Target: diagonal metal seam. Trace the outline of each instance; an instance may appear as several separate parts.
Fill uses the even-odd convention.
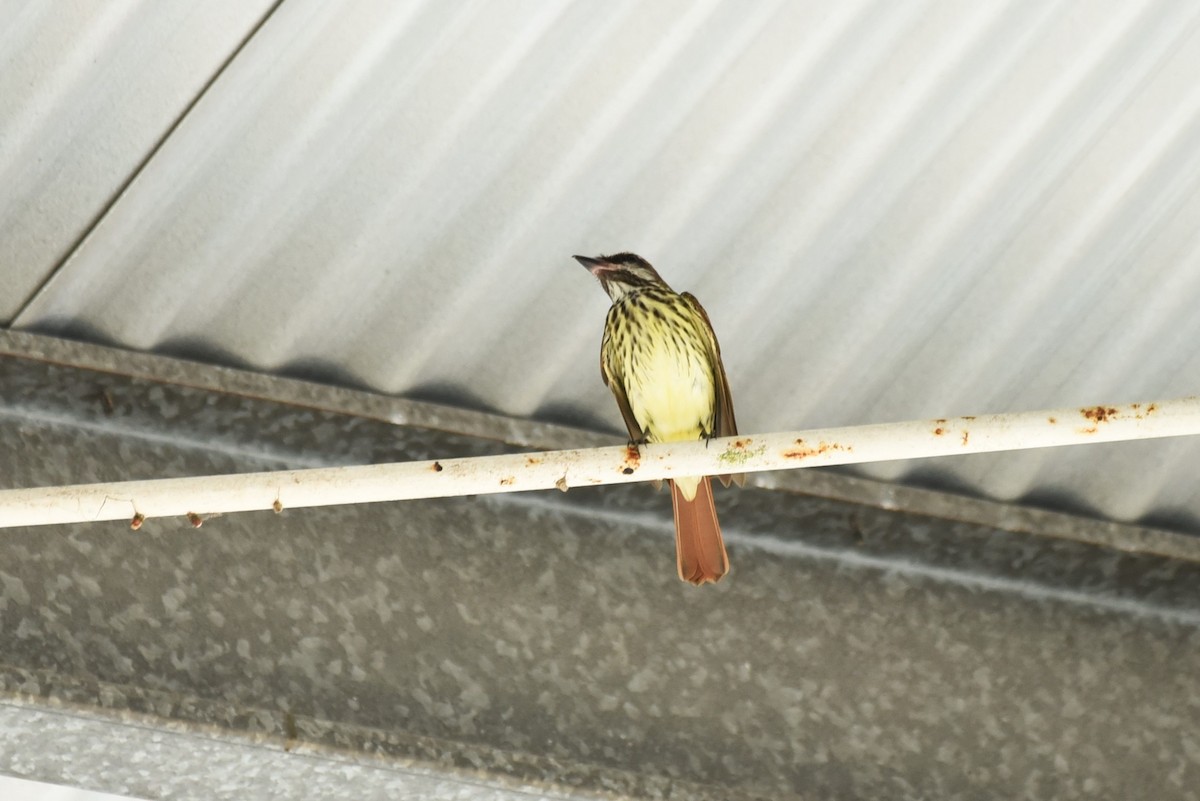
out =
[[[37,298],[44,292],[124,196],[128,190],[210,90],[249,43],[273,16],[285,0],[275,0],[257,22],[250,26],[246,33],[171,123],[124,180],[115,190],[77,237],[66,249],[62,256],[23,300],[7,325],[15,326]],[[0,329],[6,327],[0,323]]]
[[[624,441],[624,435],[608,434],[547,422],[514,418],[498,413],[439,405],[428,402],[221,365],[188,361],[155,353],[138,352],[23,331],[0,329],[0,355],[97,373],[297,407],[397,425],[411,426],[486,439],[514,446],[541,449],[601,447]]]
[[[835,563],[842,569],[874,571],[909,576],[981,591],[1010,593],[1029,599],[1097,608],[1133,616],[1200,628],[1200,610],[1174,606],[1157,599],[1141,599],[1110,596],[1080,588],[1057,586],[1036,579],[990,574],[976,567],[949,566],[891,554],[868,553],[859,548],[812,543],[745,528],[736,524],[723,526],[726,541],[742,547],[767,552],[778,557]],[[517,503],[562,514],[603,520],[615,526],[657,529],[668,537],[672,529],[670,519],[649,511],[639,509],[596,507],[581,508],[562,504],[557,498],[549,499],[531,493],[519,498],[504,495],[478,496],[478,502],[499,505]],[[1146,555],[1200,564],[1200,549],[1187,553],[1158,553],[1142,551]],[[1079,541],[1083,544],[1106,548],[1105,544]],[[993,527],[991,523],[975,523],[980,526]],[[897,514],[920,514],[904,511]]]

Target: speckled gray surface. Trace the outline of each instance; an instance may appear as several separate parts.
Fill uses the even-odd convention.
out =
[[[87,786],[98,771],[104,774],[109,791],[136,798],[206,799],[228,798],[412,799],[416,801],[528,801],[539,798],[585,801],[599,796],[535,785],[504,786],[478,775],[453,774],[426,767],[347,753],[332,754],[297,743],[286,749],[267,740],[179,726],[167,728],[128,716],[121,722],[75,712],[41,709],[29,704],[0,704],[0,749],[11,755],[11,767],[25,775],[57,775],[67,784]]]
[[[758,489],[719,494],[734,570],[722,585],[696,590],[675,579],[667,498],[642,487],[225,516],[194,530],[183,521],[153,521],[138,533],[113,524],[18,529],[0,533],[0,772],[152,797],[173,797],[178,775],[213,783],[205,797],[245,797],[251,784],[347,770],[346,794],[410,775],[516,793],[600,792],[639,798],[1200,798],[1200,564],[1187,560],[1188,538],[1159,533],[1171,555],[1125,552],[1058,535],[1051,537],[852,502]],[[0,357],[0,486],[16,486],[495,452],[502,443],[298,406]],[[139,785],[111,749],[132,731],[193,743],[195,759],[182,761],[138,743]],[[58,742],[70,759],[52,759],[31,715],[61,715],[95,728]],[[237,758],[259,768],[238,787]],[[208,760],[200,740],[233,750]]]

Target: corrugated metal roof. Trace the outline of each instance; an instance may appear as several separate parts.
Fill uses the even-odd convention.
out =
[[[1177,2],[1001,3],[736,3],[454,4],[288,0],[275,8],[109,209],[102,192],[17,215],[5,228],[4,267],[31,290],[56,262],[36,231],[80,231],[81,205],[102,219],[33,299],[13,296],[14,326],[349,383],[385,392],[447,399],[515,415],[569,420],[619,430],[619,417],[598,376],[597,353],[606,298],[569,255],[634,249],[705,303],[720,336],[743,429],[758,431],[1173,396],[1195,392],[1200,195],[1200,8]],[[1145,518],[1193,527],[1200,514],[1192,483],[1197,445],[1175,441],[872,466],[861,473],[894,480],[937,482],[998,498],[1072,504],[1119,519]],[[54,161],[82,149],[100,160],[108,145],[77,98],[110,95],[124,80],[115,72],[88,73],[55,125],[71,137],[0,150],[6,173],[37,156]],[[140,27],[114,24],[92,37],[106,53],[139,47]],[[210,69],[254,26],[248,10],[212,47]],[[44,58],[43,29],[34,24],[8,36]],[[61,91],[65,79],[33,70],[31,98]],[[70,197],[72,181],[44,185],[50,198]],[[161,123],[125,123],[153,142]],[[189,39],[160,22],[159,40]],[[164,12],[128,5],[130,20]],[[63,176],[90,169],[65,162]]]
[[[0,323],[6,323],[103,214],[141,164],[255,26],[271,3],[267,0],[221,0],[202,5],[124,0],[100,3],[71,0],[55,3],[19,2],[0,5],[4,21],[0,34],[0,231],[0,259],[6,291],[0,295]]]

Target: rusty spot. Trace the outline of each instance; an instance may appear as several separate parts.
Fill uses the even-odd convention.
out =
[[[1119,415],[1118,409],[1111,407],[1098,406],[1081,410],[1081,412],[1084,417],[1097,423],[1104,423],[1110,419],[1115,418]]]
[[[935,424],[943,425],[947,423],[947,420],[943,418],[940,418],[935,420]]]
[[[962,445],[965,446],[968,444],[969,438],[969,431],[963,431],[962,438]]]
[[[733,443],[733,447],[739,449],[743,449],[747,447],[750,443],[750,441],[746,439],[738,439]]]
[[[620,471],[625,475],[632,475],[640,464],[640,452],[636,443],[630,443],[627,447],[624,460],[624,464]]]
[[[531,457],[526,457],[526,466],[534,466],[540,464],[542,460],[537,458]]]
[[[515,478],[516,477],[511,476],[500,479],[500,484],[505,486],[514,484]]]
[[[937,436],[941,436],[945,434],[946,430],[941,427],[936,427],[933,432]]]
[[[205,520],[198,514],[193,512],[187,512],[187,519],[194,528],[198,528],[202,526]]]
[[[435,472],[440,472],[444,469],[440,462],[435,461],[430,468]]]
[[[1057,424],[1057,419],[1054,417],[1049,417],[1047,421],[1051,424]]]
[[[976,416],[965,416],[961,419],[971,421],[977,419]]]
[[[136,531],[141,528],[145,520],[145,515],[141,513],[136,513],[133,517],[130,523],[130,529]]]
[[[298,743],[298,729],[294,715],[290,712],[284,712],[283,726],[285,737],[285,742],[284,746],[285,752],[290,752]]]
[[[810,447],[804,446],[804,439],[799,439],[795,442],[802,447],[795,450],[788,451],[783,454],[784,458],[795,459],[802,459],[822,455],[831,451],[850,451],[852,448],[835,443],[820,442],[816,447]]]
[[[1140,413],[1135,414],[1136,419],[1140,420],[1144,419],[1157,410],[1157,404],[1151,403],[1146,406],[1144,414]],[[1141,404],[1137,403],[1133,403],[1130,407],[1136,411],[1141,408]]]
[[[280,514],[283,510],[283,505],[280,499],[276,498],[273,503],[272,506],[273,511],[277,514]]]
[[[1089,428],[1081,428],[1077,429],[1078,433],[1089,435],[1097,433],[1098,428],[1094,426]]]
[[[101,385],[96,385],[94,391],[84,396],[84,400],[95,401],[100,405],[103,411],[106,416],[112,416],[115,412],[115,402],[112,393],[105,387]]]
[[[854,539],[854,546],[859,547],[864,546],[866,537],[858,512],[850,514],[849,523]]]

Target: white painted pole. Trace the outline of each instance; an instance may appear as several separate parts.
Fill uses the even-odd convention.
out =
[[[187,516],[197,526],[210,514],[537,490],[633,482],[677,476],[750,472],[1200,434],[1200,397],[1170,401],[951,418],[735,437],[698,442],[643,445],[638,452],[624,446],[430,461],[11,490],[0,491],[0,528],[123,519],[136,528],[145,518]]]

